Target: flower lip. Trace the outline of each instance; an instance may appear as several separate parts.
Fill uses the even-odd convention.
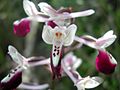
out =
[[[112,74],[114,71],[117,64],[117,62],[113,57],[112,55],[107,52],[100,50],[99,49],[99,53],[96,59],[96,69],[100,72],[104,73],[105,74]]]
[[[27,35],[30,31],[30,20],[26,19],[23,19],[19,21],[20,20],[18,20],[13,23],[14,29],[13,27],[14,33],[14,34],[20,37],[23,37]]]

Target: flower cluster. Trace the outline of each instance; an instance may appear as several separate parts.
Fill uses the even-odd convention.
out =
[[[113,34],[113,30],[111,30],[106,33],[101,37],[97,39],[89,35],[77,36],[75,35],[77,30],[77,25],[73,22],[75,18],[80,17],[88,16],[93,14],[95,11],[92,9],[87,10],[79,12],[72,12],[71,8],[61,8],[57,10],[56,10],[51,6],[48,4],[44,2],[40,2],[38,5],[40,9],[40,11],[38,11],[34,3],[28,0],[23,0],[23,7],[28,17],[18,20],[13,23],[14,25],[14,34],[21,37],[25,37],[30,31],[32,21],[43,22],[46,24],[43,26],[42,37],[43,41],[47,44],[53,45],[52,46],[52,48],[51,53],[49,58],[36,57],[32,57],[26,58],[19,53],[16,48],[10,45],[8,47],[8,54],[10,55],[14,62],[18,64],[16,68],[11,70],[9,74],[0,82],[0,88],[3,90],[13,90],[17,88],[21,88],[35,90],[45,89],[49,87],[49,85],[47,84],[40,85],[38,84],[36,85],[23,82],[22,79],[23,71],[28,69],[29,67],[33,67],[41,65],[48,65],[48,69],[52,74],[53,81],[55,79],[59,79],[65,76],[67,76],[72,80],[74,84],[78,89],[79,90],[83,90],[97,87],[98,86],[103,82],[103,79],[97,76],[89,77],[91,76],[83,77],[77,72],[78,67],[82,64],[82,60],[74,55],[73,52],[66,54],[65,50],[65,47],[72,45],[73,42],[76,41],[81,44],[81,46],[85,44],[86,45],[98,51],[98,55],[96,57],[96,69],[100,72],[108,75],[113,73],[117,64],[117,62],[114,58],[106,49],[109,46],[115,41],[116,37],[117,36]],[[64,56],[65,53],[66,55]]]

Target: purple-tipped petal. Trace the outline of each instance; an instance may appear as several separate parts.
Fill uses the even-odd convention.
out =
[[[52,27],[53,28],[58,25],[52,21],[49,21],[48,20],[47,25]]]
[[[22,72],[17,72],[9,81],[5,82],[0,82],[0,90],[2,89],[3,90],[14,90],[15,89],[21,84],[22,80]]]
[[[23,19],[19,21],[18,20],[14,22],[13,26],[14,24],[14,29],[13,27],[14,31],[14,34],[20,37],[24,37],[25,36],[30,32],[30,20],[26,19]]]
[[[116,60],[111,56],[112,55],[107,52],[100,50],[99,49],[99,53],[97,57],[96,58],[96,69],[100,72],[104,73],[105,74],[112,74],[114,71],[117,64]]]

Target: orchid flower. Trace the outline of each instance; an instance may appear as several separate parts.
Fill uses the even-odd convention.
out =
[[[103,50],[99,50],[99,53],[97,57],[96,58],[96,67],[98,71],[104,73],[105,74],[109,74],[113,73],[117,64],[117,62],[111,54]]]
[[[73,82],[75,86],[76,86],[78,90],[85,90],[85,88],[88,89],[94,88],[100,85],[103,81],[103,79],[99,77],[93,77],[87,76],[89,77],[82,78],[76,70],[68,69],[66,65],[65,66],[65,62],[63,59],[61,63],[63,69],[65,72]]]
[[[26,58],[20,54],[17,50],[17,49],[10,45],[8,47],[8,54],[10,55],[14,62],[15,62],[19,65],[14,69],[12,69],[8,75],[3,79],[1,80],[0,84],[0,88],[3,90],[12,90],[16,88],[21,84],[22,80],[22,72],[23,70],[29,68],[27,67],[32,67],[36,65],[35,62],[36,64],[36,62],[40,64],[38,65],[44,65],[49,63],[48,60],[50,59],[47,59],[43,61],[40,60],[40,58],[30,57],[31,58]]]
[[[52,44],[53,46],[51,57],[51,66],[53,73],[53,75],[57,75],[58,77],[60,76],[61,62],[62,48],[63,44],[64,46],[68,46],[71,45],[74,39],[75,34],[77,27],[75,24],[73,24],[67,27],[61,27],[55,26],[57,27],[53,28],[47,25],[45,25],[43,29],[42,36],[43,40],[48,44]]]
[[[101,37],[97,39],[91,36],[86,35],[88,36],[83,36],[79,38],[77,37],[75,37],[75,40],[80,42],[84,43],[84,44],[96,49],[98,49],[99,54],[98,55],[96,59],[96,69],[100,72],[104,73],[105,74],[109,74],[113,73],[117,64],[117,62],[110,53],[109,53],[104,49],[106,48],[112,44],[115,40],[117,37],[117,36],[113,34],[113,30],[111,30],[106,33]]]
[[[80,37],[80,38],[76,36],[75,39],[75,40],[88,46],[96,49],[104,49],[111,45],[113,43],[117,37],[117,36],[113,34],[113,30],[109,30],[111,31],[106,32],[103,36],[97,39],[91,36],[87,35]]]
[[[55,23],[59,23],[59,21],[63,21],[64,22],[63,20],[73,18],[79,17],[88,16],[94,13],[94,9],[93,11],[92,9],[80,12],[69,13],[69,9],[68,11],[66,10],[62,12],[61,11],[63,10],[56,10],[51,6],[48,4],[44,2],[40,2],[38,5],[40,8],[41,12],[38,11],[35,6],[34,3],[28,0],[23,0],[23,6],[26,13],[29,17],[28,18],[35,20],[39,22],[42,22],[55,21]]]

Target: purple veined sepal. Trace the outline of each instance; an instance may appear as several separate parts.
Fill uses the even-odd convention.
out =
[[[13,26],[13,30],[15,35],[21,37],[25,37],[30,31],[31,20],[27,18],[22,18],[24,19],[14,21]]]
[[[23,68],[21,66],[17,66],[16,68],[11,70],[9,74],[4,78],[1,80],[0,85],[0,89],[5,90],[14,90],[15,89],[21,84],[22,80],[22,72]]]
[[[104,50],[98,50],[98,54],[96,58],[96,68],[99,72],[109,75],[107,74],[112,74],[114,72],[117,65],[117,62],[112,55],[108,52]]]

